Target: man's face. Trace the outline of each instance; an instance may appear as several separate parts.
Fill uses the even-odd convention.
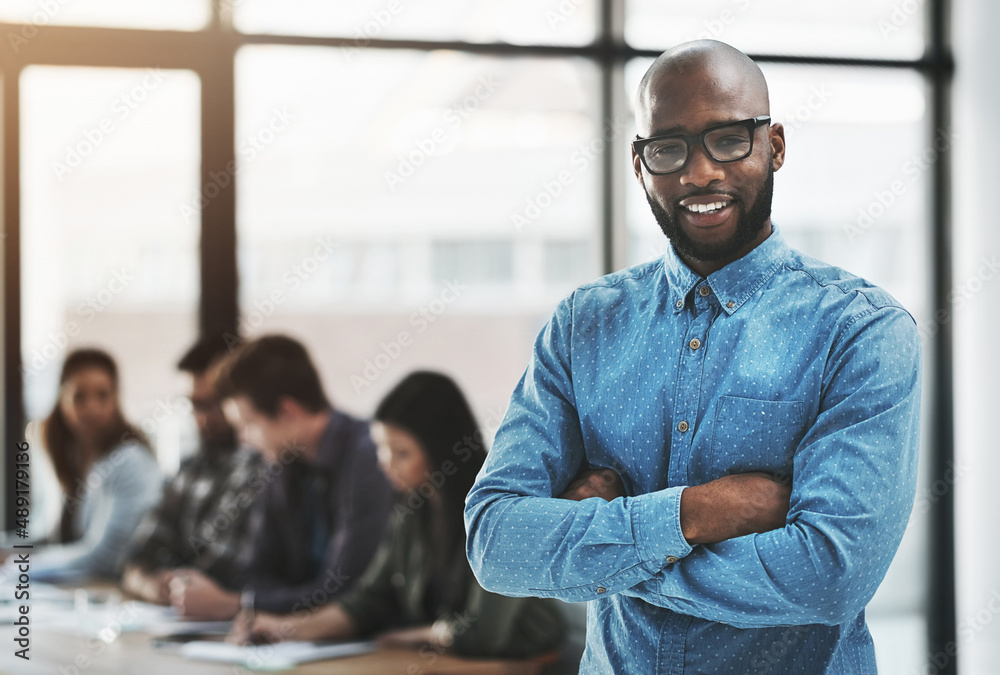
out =
[[[769,128],[765,125],[753,130],[753,150],[747,158],[731,162],[718,162],[709,157],[699,142],[691,146],[685,166],[678,171],[664,175],[650,175],[633,151],[633,166],[656,220],[683,260],[704,263],[702,271],[715,270],[744,255],[769,236],[773,173],[783,163],[784,143],[782,125],[776,124]],[[643,137],[676,133],[697,134],[709,127],[751,118],[768,113],[763,104],[733,77],[703,69],[662,78],[651,83],[647,115],[640,115],[639,135]],[[715,203],[724,205],[714,212],[698,213],[697,207]]]
[[[226,419],[216,393],[214,378],[207,373],[192,373],[192,385],[190,398],[199,435],[203,442],[210,445],[231,446],[235,444],[235,432]]]
[[[246,396],[239,395],[225,401],[223,405],[226,416],[238,430],[241,442],[261,452],[265,459],[270,462],[277,462],[284,452],[291,448],[294,440],[294,425],[279,411],[278,415],[272,418],[259,411]]]

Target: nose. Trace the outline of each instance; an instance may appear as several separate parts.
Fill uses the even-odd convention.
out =
[[[681,185],[691,185],[697,187],[706,187],[714,181],[725,179],[725,173],[721,165],[715,161],[708,155],[703,146],[699,143],[691,147],[687,163],[681,172],[680,181]]]
[[[79,416],[84,419],[91,421],[98,419],[103,411],[103,407],[96,397],[88,397],[83,403],[80,408]]]

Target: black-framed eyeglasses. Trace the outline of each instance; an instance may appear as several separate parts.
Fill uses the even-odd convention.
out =
[[[680,170],[686,165],[692,143],[700,142],[708,155],[716,162],[731,162],[743,159],[751,154],[753,147],[753,139],[756,128],[771,121],[769,116],[759,116],[752,118],[710,127],[695,135],[674,134],[643,138],[637,137],[632,143],[632,147],[649,173],[656,175],[669,174]]]

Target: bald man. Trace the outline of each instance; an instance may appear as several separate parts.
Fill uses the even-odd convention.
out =
[[[863,615],[900,542],[914,498],[919,434],[920,343],[914,320],[888,293],[853,275],[790,249],[770,219],[773,175],[785,161],[783,126],[770,122],[767,83],[752,59],[722,42],[700,41],[679,46],[659,56],[642,80],[635,105],[638,136],[632,144],[634,174],[671,246],[663,258],[614,273],[579,288],[559,305],[541,334],[467,504],[468,555],[481,585],[494,592],[588,602],[587,640],[582,673],[875,673],[874,649]]]

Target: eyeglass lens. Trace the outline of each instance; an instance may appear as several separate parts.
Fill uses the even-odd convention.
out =
[[[712,130],[704,135],[704,145],[709,155],[716,161],[734,161],[742,158],[749,154],[751,147],[751,133],[745,126],[733,125]],[[686,162],[688,151],[687,142],[682,138],[668,138],[649,143],[645,146],[644,157],[651,170],[659,172],[666,172],[678,169]]]

